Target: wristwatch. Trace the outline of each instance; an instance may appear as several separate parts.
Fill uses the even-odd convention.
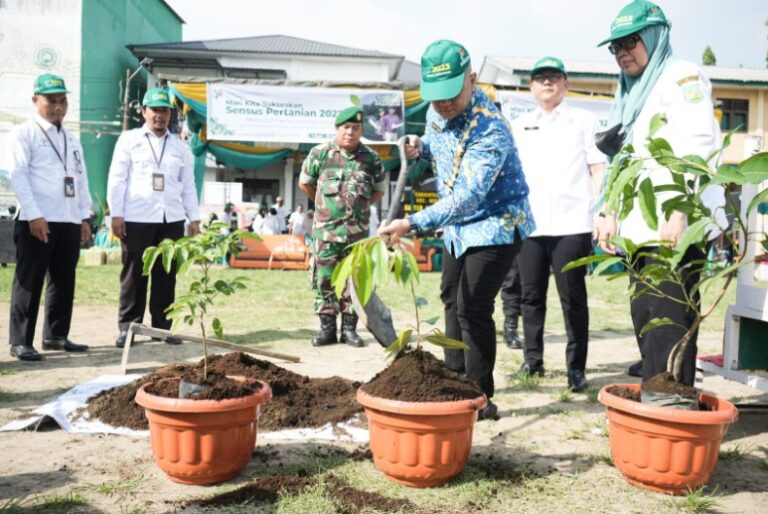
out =
[[[409,218],[406,218],[409,224],[410,230],[412,232],[417,235],[418,235],[419,231],[418,230],[418,226],[416,225],[411,217],[407,217]]]

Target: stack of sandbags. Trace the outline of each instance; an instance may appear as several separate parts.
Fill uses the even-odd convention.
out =
[[[87,266],[97,266],[102,265],[106,263],[106,254],[105,250],[99,247],[94,246],[88,249],[84,252],[84,264]]]
[[[122,264],[121,256],[122,258],[122,251],[120,247],[115,248],[111,248],[106,250],[106,264]]]

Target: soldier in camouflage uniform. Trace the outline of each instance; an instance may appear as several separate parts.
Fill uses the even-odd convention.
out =
[[[357,348],[364,345],[356,330],[358,318],[353,309],[348,284],[338,299],[330,282],[335,267],[348,252],[347,246],[368,236],[369,226],[370,206],[378,202],[385,192],[384,173],[380,158],[374,151],[360,141],[363,132],[362,111],[359,107],[350,107],[340,112],[335,120],[336,136],[334,140],[313,147],[303,164],[299,184],[299,188],[315,201],[316,207],[313,227],[314,247],[314,286],[317,290],[315,301],[315,310],[321,319],[321,330],[311,341],[313,347],[337,343],[336,320],[338,311],[342,312],[342,330],[341,341]]]

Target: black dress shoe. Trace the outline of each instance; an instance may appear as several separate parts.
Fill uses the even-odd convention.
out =
[[[171,345],[180,345],[182,344],[182,340],[176,337],[173,337],[169,336],[164,339],[165,343]]]
[[[568,385],[571,391],[576,392],[580,392],[586,390],[588,387],[588,383],[584,374],[583,370],[569,370],[568,373]]]
[[[515,331],[505,335],[505,340],[506,346],[510,349],[519,350],[523,350],[523,343],[516,331]]]
[[[489,399],[486,406],[478,412],[478,421],[486,420],[490,419],[493,420],[497,420],[501,418],[498,414],[498,409],[495,403],[494,403]]]
[[[67,338],[56,338],[52,339],[44,339],[41,347],[45,350],[63,350],[69,352],[83,352],[87,351],[88,347],[87,345],[79,344],[75,343]]]
[[[10,350],[10,355],[22,361],[40,361],[42,357],[32,346],[20,345],[11,345]]]
[[[635,377],[642,377],[642,360],[635,363],[630,366],[629,367],[627,371],[628,375]]]
[[[544,377],[545,371],[542,364],[532,366],[527,363],[523,363],[517,371],[507,376],[507,379],[510,380],[522,378],[525,375],[531,376],[535,374],[540,377]]]
[[[118,336],[116,340],[115,341],[115,346],[118,348],[122,348],[124,347],[127,340],[127,335],[128,335],[127,331],[120,331]]]

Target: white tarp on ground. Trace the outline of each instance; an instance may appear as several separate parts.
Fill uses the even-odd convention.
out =
[[[87,410],[87,400],[102,391],[127,384],[141,377],[135,373],[134,375],[106,375],[78,385],[51,401],[29,412],[29,417],[13,421],[1,427],[0,431],[14,431],[37,427],[48,418],[52,419],[64,430],[71,433],[90,434],[108,434],[149,437],[149,430],[139,431],[123,427],[114,427],[89,418]],[[354,442],[363,443],[368,442],[368,430],[342,423],[334,425],[330,423],[322,427],[292,429],[273,432],[259,432],[257,438],[269,440],[317,440]]]
[[[340,111],[355,104],[363,110],[363,143],[394,144],[399,136],[404,135],[404,98],[403,91],[331,88],[317,88],[209,83],[207,87],[207,120],[206,135],[208,140],[308,143],[319,143],[335,138],[334,121]]]

